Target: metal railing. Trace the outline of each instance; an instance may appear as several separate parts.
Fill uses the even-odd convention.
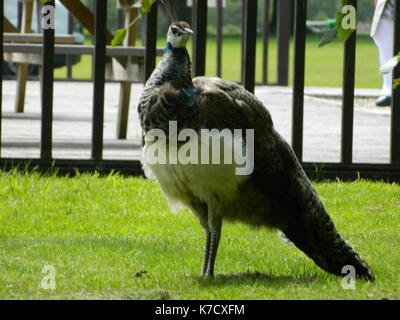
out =
[[[324,172],[324,176],[330,178],[340,177],[346,179],[356,179],[359,177],[375,179],[382,179],[392,181],[400,181],[400,89],[394,89],[392,94],[391,131],[390,164],[353,164],[353,157],[354,102],[355,75],[356,55],[356,40],[357,34],[356,30],[344,44],[343,80],[341,142],[340,163],[330,163],[318,164],[302,163],[308,173],[312,172],[313,168],[319,168]],[[305,65],[306,22],[307,10],[307,0],[296,0],[295,14],[296,20],[295,25],[294,74],[293,103],[292,116],[292,142],[293,148],[300,161],[302,160],[303,142],[304,85]],[[394,54],[398,53],[400,49],[400,2],[396,2],[395,28],[394,35]],[[400,78],[400,68],[398,65],[394,72],[394,78]],[[357,8],[357,0],[350,0],[349,4]]]
[[[103,160],[104,91],[105,81],[105,66],[108,55],[131,55],[136,48],[107,48],[107,31],[106,27],[107,9],[107,0],[97,0],[95,8],[95,46],[84,48],[93,52],[94,60],[93,113],[91,151],[91,160],[52,159],[53,83],[53,65],[46,61],[52,61],[54,54],[62,51],[62,46],[54,44],[54,29],[43,30],[43,43],[40,49],[43,57],[42,88],[41,159],[9,159],[0,157],[0,168],[9,168],[22,163],[32,167],[36,166],[44,170],[53,167],[58,168],[60,173],[74,173],[75,170],[108,172],[114,170],[133,175],[142,174],[139,161]],[[325,178],[355,179],[359,177],[400,181],[400,89],[393,90],[393,103],[391,120],[391,164],[353,164],[354,86],[356,53],[356,31],[344,44],[341,150],[341,161],[337,163],[303,163],[305,170],[311,175],[316,171]],[[295,0],[294,67],[292,134],[293,148],[301,162],[303,156],[304,81],[305,75],[306,24],[307,10],[307,0]],[[242,75],[243,85],[250,91],[254,92],[255,82],[257,36],[256,32],[257,0],[243,0],[243,54]],[[193,50],[193,71],[196,76],[205,75],[207,35],[207,0],[194,0],[192,25],[195,30]],[[288,79],[289,25],[289,5],[291,0],[280,0],[278,14],[278,84],[287,84]],[[145,62],[145,77],[148,78],[154,68],[157,54],[157,3],[147,16],[145,23],[147,27],[144,52]],[[270,1],[264,0],[266,8],[263,32],[263,82],[267,82],[269,25],[268,21]],[[221,74],[222,20],[222,2],[218,1],[217,14],[220,25],[217,35],[218,50],[217,59],[217,73]],[[10,49],[9,45],[3,45],[3,21],[0,20],[0,64],[3,60],[3,52]],[[396,3],[395,34],[400,34],[400,3]],[[395,52],[400,52],[400,37],[395,37]],[[394,77],[400,78],[400,66],[394,70]],[[351,0],[352,5],[357,6],[357,0]],[[0,15],[3,15],[3,6],[0,5]],[[0,81],[0,96],[2,92],[2,81]],[[1,142],[1,120],[0,122],[0,144]],[[0,116],[2,105],[0,99]],[[64,48],[67,55],[69,49]]]

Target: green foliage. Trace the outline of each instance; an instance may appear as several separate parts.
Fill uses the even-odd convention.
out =
[[[117,30],[114,35],[114,39],[113,37],[111,44],[113,46],[117,46],[123,43],[123,42],[125,38],[127,33],[127,29],[126,28],[122,28],[122,29]]]
[[[349,13],[340,11],[337,16],[336,26],[338,30],[338,34],[339,39],[346,41],[350,36],[355,30],[355,29],[348,28],[344,28],[343,26],[344,20]],[[350,0],[342,0],[342,3],[343,7],[347,5],[349,1]],[[357,23],[355,26],[356,29],[357,25]],[[356,16],[356,20],[357,22],[357,18]]]
[[[344,41],[348,39],[355,30],[355,29],[348,28],[344,28],[343,26],[343,22],[346,18],[349,13],[343,12],[343,7],[349,4],[349,0],[341,0],[342,5],[340,9],[338,11],[336,15],[336,22],[333,28],[333,29],[328,30],[323,36],[320,42],[319,46],[321,47],[331,42],[337,37],[342,40]]]
[[[332,29],[330,29],[325,32],[319,44],[319,47],[321,47],[331,42],[337,37],[338,31],[337,27],[336,26]]]
[[[131,22],[127,28],[122,28],[117,30],[115,33],[111,43],[112,46],[117,46],[122,44],[127,34],[128,28],[135,24],[135,23],[143,17],[143,15],[150,11],[153,4],[153,3],[158,0],[141,0],[135,4],[135,7],[139,8],[139,13],[137,17]]]
[[[144,14],[150,11],[151,9],[152,4],[158,0],[141,0],[140,3],[140,14]]]

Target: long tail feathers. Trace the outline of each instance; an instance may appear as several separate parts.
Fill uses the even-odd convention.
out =
[[[333,223],[316,194],[312,205],[307,207],[307,212],[302,211],[282,230],[288,239],[293,242],[296,246],[311,258],[319,267],[328,272],[337,275],[344,275],[342,272],[344,266],[349,265],[354,267],[357,277],[369,280],[374,280],[374,276],[371,269],[368,265],[338,233]]]
[[[371,269],[368,265],[338,233],[331,219],[327,213],[316,191],[307,177],[290,146],[284,140],[278,133],[275,134],[276,142],[270,152],[276,156],[280,161],[278,163],[281,169],[280,174],[271,180],[277,187],[278,193],[284,197],[278,197],[278,208],[282,208],[281,223],[279,227],[281,230],[290,241],[312,259],[319,267],[328,272],[337,275],[344,275],[342,272],[344,266],[354,266],[357,278],[365,278],[369,280],[373,280],[374,276]]]

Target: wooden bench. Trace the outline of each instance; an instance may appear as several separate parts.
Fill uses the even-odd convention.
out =
[[[4,61],[11,62],[18,64],[17,73],[17,88],[15,104],[15,112],[20,113],[24,112],[26,89],[26,85],[28,77],[28,66],[31,64],[39,66],[39,73],[41,72],[42,56],[40,53],[34,53],[8,52],[4,54]],[[42,43],[42,35],[37,33],[37,34],[32,33],[33,4],[33,0],[17,0],[22,2],[22,7],[21,30],[19,30],[5,17],[3,17],[5,28],[4,39],[4,43],[22,43],[26,44],[33,43]],[[55,43],[72,44],[76,41],[72,35],[59,35],[55,37]]]
[[[42,57],[41,53],[5,52],[4,55],[4,61],[17,63],[19,66],[23,64],[31,64],[41,66],[42,64]],[[42,34],[31,34],[9,33],[4,33],[4,44],[10,43],[33,44],[38,44],[42,43],[43,39]],[[75,38],[71,35],[60,35],[55,37],[55,43],[60,44],[72,44],[75,42]],[[23,106],[20,111],[16,109],[16,112],[23,112]]]
[[[106,67],[106,80],[120,81],[120,91],[118,105],[117,130],[116,135],[118,139],[126,139],[127,135],[131,89],[131,82],[144,81],[144,55],[127,57],[118,57],[108,60]],[[134,47],[136,43],[136,36],[137,34],[136,25],[129,27],[130,22],[134,20],[138,14],[138,9],[134,7],[135,0],[117,0],[117,8],[122,11],[125,16],[125,26],[128,30],[126,38],[124,43],[124,47]],[[95,34],[94,17],[90,10],[78,0],[59,0],[89,32],[93,35]],[[107,41],[109,45],[113,38],[113,34],[107,30]]]
[[[120,89],[118,105],[117,131],[116,135],[118,139],[126,139],[127,135],[131,89],[132,82],[144,82],[144,58],[145,52],[144,48],[136,48],[136,25],[128,27],[129,23],[137,17],[138,9],[133,7],[134,0],[117,0],[118,8],[125,16],[125,26],[128,30],[123,46],[117,47],[107,46],[107,55],[111,56],[106,65],[106,79],[120,82]],[[42,59],[41,50],[42,34],[31,34],[33,0],[17,0],[23,2],[21,28],[20,32],[4,17],[5,26],[4,43],[4,57],[6,61],[18,63],[17,84],[17,93],[15,107],[15,112],[23,112],[24,108],[26,84],[29,64],[39,65],[39,70],[41,69]],[[95,34],[94,17],[93,13],[79,0],[60,0],[67,10],[93,35]],[[94,54],[94,46],[74,45],[74,37],[70,35],[56,35],[55,40],[55,53],[69,55]],[[111,32],[107,30],[107,41],[109,45],[113,37]],[[162,50],[158,50],[157,54],[162,56]]]

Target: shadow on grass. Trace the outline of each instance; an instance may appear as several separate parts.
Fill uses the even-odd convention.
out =
[[[319,278],[316,276],[294,276],[278,275],[264,274],[256,271],[254,272],[246,272],[223,274],[216,275],[214,278],[208,278],[206,279],[199,276],[197,281],[202,285],[207,286],[240,285],[244,284],[265,283],[271,285],[276,285],[283,286],[281,285],[302,284],[309,284],[315,282]]]

